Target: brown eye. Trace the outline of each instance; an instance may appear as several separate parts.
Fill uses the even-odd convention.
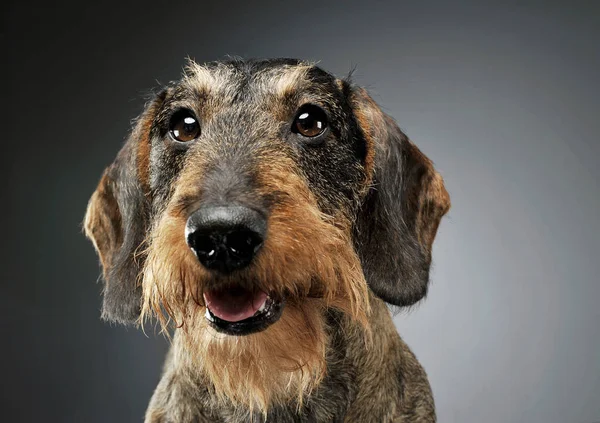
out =
[[[292,132],[297,133],[305,137],[315,137],[322,134],[325,130],[327,126],[327,117],[324,111],[320,107],[313,105],[304,105],[299,110],[292,126]]]
[[[198,121],[190,110],[181,110],[176,112],[175,112],[171,118],[169,128],[169,132],[172,138],[181,142],[188,142],[197,138],[200,134],[200,127]]]

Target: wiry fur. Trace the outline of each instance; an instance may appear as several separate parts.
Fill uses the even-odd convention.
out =
[[[369,306],[367,288],[357,255],[351,245],[349,225],[320,212],[312,195],[299,175],[293,171],[295,164],[273,150],[269,156],[273,161],[260,172],[260,190],[266,193],[278,192],[278,198],[271,211],[267,240],[253,266],[229,276],[220,276],[218,283],[226,286],[233,282],[269,292],[286,299],[286,310],[279,322],[267,331],[245,337],[220,336],[210,328],[204,318],[203,292],[206,287],[216,283],[214,275],[202,267],[186,244],[183,235],[187,215],[181,215],[180,207],[167,207],[151,239],[143,277],[144,300],[141,318],[155,314],[166,328],[169,316],[181,330],[181,337],[191,358],[215,387],[215,391],[220,399],[266,412],[269,407],[295,398],[299,405],[304,397],[321,379],[325,370],[325,353],[327,338],[325,332],[324,311],[329,307],[339,309],[366,326]],[[179,193],[176,189],[170,204],[179,204]]]
[[[400,422],[435,421],[433,400],[425,373],[396,332],[385,302],[406,307],[423,298],[427,290],[432,245],[440,219],[451,205],[442,180],[429,161],[364,91],[309,64],[289,58],[269,61],[232,61],[200,65],[190,62],[181,81],[170,85],[147,106],[114,164],[108,168],[89,204],[84,227],[100,255],[105,282],[103,318],[124,323],[143,322],[156,317],[166,333],[174,332],[164,374],[148,408],[146,422]],[[221,275],[203,268],[186,243],[184,232],[189,215],[203,205],[243,204],[268,216],[265,243],[247,268]],[[286,302],[281,318],[264,331],[245,336],[224,335],[214,330],[205,319],[204,292],[233,285],[266,292]],[[299,106],[313,103],[328,111],[329,130],[318,144],[309,144],[288,129]],[[202,134],[197,140],[184,145],[171,142],[166,130],[171,115],[182,107],[193,111],[201,122]]]

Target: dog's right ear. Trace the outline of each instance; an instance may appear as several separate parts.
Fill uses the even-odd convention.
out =
[[[113,163],[105,170],[97,188],[89,201],[84,221],[84,230],[86,235],[93,243],[101,262],[104,282],[102,318],[107,321],[125,324],[133,324],[137,322],[141,308],[141,289],[138,278],[145,259],[143,254],[145,237],[149,222],[149,197],[148,180],[150,144],[150,131],[154,120],[166,96],[165,90],[150,102],[136,122],[130,135]]]
[[[367,167],[372,176],[371,186],[357,217],[355,241],[366,279],[372,291],[383,300],[393,305],[406,306],[414,304],[425,296],[428,288],[432,246],[440,220],[450,208],[450,199],[440,175],[434,168],[432,162],[411,142],[394,121],[381,110],[364,89],[355,88],[351,100],[361,130],[369,140],[368,145]]]

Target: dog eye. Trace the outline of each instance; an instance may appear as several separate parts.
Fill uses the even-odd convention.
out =
[[[305,105],[300,108],[292,125],[292,132],[297,133],[305,137],[315,137],[322,134],[325,130],[327,126],[327,117],[324,111],[320,107],[313,105]]]
[[[170,120],[169,131],[172,138],[181,142],[188,142],[197,138],[200,134],[200,127],[198,121],[190,110],[181,110],[174,113]]]

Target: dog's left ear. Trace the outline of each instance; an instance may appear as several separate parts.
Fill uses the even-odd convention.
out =
[[[363,88],[357,88],[352,91],[351,102],[357,122],[366,141],[367,147],[366,167],[372,178],[371,185],[358,216],[355,228],[355,243],[368,284],[375,294],[390,304],[404,306],[414,304],[426,295],[428,286],[432,244],[441,218],[450,209],[450,200],[441,176],[435,170],[432,163],[403,133],[391,117],[385,115]]]
[[[144,243],[149,220],[148,190],[147,186],[150,145],[150,129],[167,92],[162,92],[146,106],[145,110],[137,120],[131,133],[115,160],[104,172],[96,190],[89,201],[84,222],[84,230],[86,235],[93,243],[101,262],[104,282],[102,318],[108,321],[124,324],[133,324],[137,322],[141,308],[141,290],[138,279],[144,260]]]

